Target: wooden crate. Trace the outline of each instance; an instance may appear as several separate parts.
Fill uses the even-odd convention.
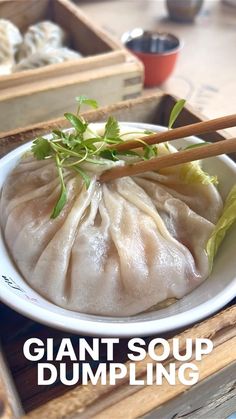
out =
[[[57,23],[69,33],[72,48],[81,52],[84,56],[81,60],[71,61],[47,66],[37,69],[20,72],[5,76],[0,76],[0,122],[1,132],[58,117],[66,110],[73,110],[75,105],[75,96],[85,94],[98,100],[103,105],[108,104],[138,96],[142,90],[143,80],[143,66],[136,58],[125,49],[119,41],[114,39],[97,26],[74,4],[67,0],[0,0],[0,17],[11,20],[24,32],[28,26],[42,20],[48,19]]]
[[[62,338],[70,337],[74,343],[78,336],[55,330],[30,320],[16,313],[4,305],[0,305],[1,335],[2,352],[5,359],[0,358],[0,417],[8,418],[21,417],[22,407],[25,412],[25,419],[67,419],[71,418],[128,419],[143,417],[150,419],[169,419],[175,417],[188,419],[207,418],[225,418],[236,409],[236,389],[235,384],[236,366],[236,299],[216,315],[185,330],[162,334],[171,344],[173,337],[178,337],[183,351],[187,338],[211,338],[215,349],[200,362],[192,360],[198,367],[200,372],[199,382],[191,388],[180,383],[172,387],[165,381],[161,387],[151,386],[130,386],[126,377],[118,385],[77,386],[71,389],[59,383],[45,388],[36,385],[36,367],[34,363],[26,360],[22,353],[23,344],[29,337],[38,337],[44,341],[49,337],[54,339],[55,349],[59,346]],[[157,94],[152,96],[124,102],[95,111],[85,112],[84,116],[90,121],[101,121],[111,114],[123,121],[136,121],[166,125],[170,111],[176,100],[173,96]],[[66,123],[61,119],[29,127],[21,132],[9,133],[0,139],[0,156],[35,136],[49,131],[56,126],[66,127]],[[187,106],[178,119],[178,126],[198,121],[202,118]],[[115,353],[115,362],[127,362],[127,339],[121,339]],[[137,363],[138,378],[144,378],[146,374],[146,362],[153,362],[148,356],[145,360]],[[225,134],[213,133],[207,136],[208,140],[215,141],[225,138]],[[165,367],[174,360],[171,355],[165,363]],[[108,363],[103,353],[99,361]],[[156,336],[148,336],[146,342]],[[71,369],[69,361],[67,365]]]

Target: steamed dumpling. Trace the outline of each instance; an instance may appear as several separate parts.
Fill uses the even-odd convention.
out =
[[[97,173],[93,172],[93,164],[87,166],[93,179],[87,191],[81,178],[68,171],[65,176],[68,193],[68,202],[59,216],[54,220],[49,218],[60,191],[57,173],[53,161],[37,161],[31,156],[23,158],[8,178],[3,188],[1,200],[1,224],[7,245],[18,268],[28,283],[45,298],[62,307],[85,313],[113,316],[126,316],[140,313],[169,298],[181,298],[195,288],[208,277],[210,268],[205,246],[222,211],[222,200],[217,190],[212,184],[204,185],[189,185],[180,177],[180,167],[158,173],[147,173],[134,177],[121,178],[106,184],[100,184],[97,180]]]
[[[23,71],[26,70],[42,67],[47,65],[60,63],[66,61],[75,60],[81,58],[81,54],[68,48],[65,47],[61,48],[44,48],[37,52],[25,58],[13,67],[13,72]]]
[[[0,74],[7,74],[11,73],[11,69],[15,61],[15,55],[18,50],[20,45],[22,42],[22,37],[18,28],[14,24],[9,21],[4,19],[0,19]]]
[[[18,59],[21,60],[26,57],[28,57],[33,54],[45,47],[49,47],[56,48],[60,47],[64,44],[66,39],[66,35],[63,29],[56,24],[52,22],[48,21],[43,21],[31,26],[30,26],[24,36],[23,42],[21,47],[19,53]]]

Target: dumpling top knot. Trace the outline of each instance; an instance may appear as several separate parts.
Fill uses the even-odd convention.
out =
[[[19,52],[19,58],[20,60],[29,56],[35,53],[48,46],[52,48],[56,48],[60,47],[65,44],[66,38],[66,34],[63,29],[54,23],[49,21],[43,21],[31,26],[30,26],[24,36],[23,42]]]

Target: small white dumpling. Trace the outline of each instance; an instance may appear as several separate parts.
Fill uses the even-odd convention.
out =
[[[47,46],[55,48],[61,47],[65,43],[66,39],[66,34],[62,28],[56,24],[52,22],[48,21],[43,21],[31,26],[30,26],[24,36],[23,42],[19,54],[19,58],[20,60],[33,54]]]
[[[14,72],[22,71],[42,67],[47,65],[60,63],[66,61],[73,60],[81,58],[81,54],[70,49],[65,47],[61,48],[45,48],[40,51],[35,53],[24,59],[14,66],[13,71]]]
[[[20,32],[18,28],[14,24],[9,21],[4,19],[0,19],[0,74],[7,74],[11,73],[11,69],[15,61],[15,56],[22,42],[22,37]]]

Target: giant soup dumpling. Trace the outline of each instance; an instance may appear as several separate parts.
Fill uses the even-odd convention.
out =
[[[64,308],[90,314],[114,316],[123,316],[134,315],[149,309],[159,303],[171,298],[181,298],[195,288],[206,279],[210,271],[209,261],[205,249],[206,244],[222,211],[222,200],[215,186],[210,183],[204,184],[192,179],[195,168],[189,166],[190,176],[186,165],[132,177],[126,177],[104,184],[99,184],[98,165],[84,164],[93,180],[87,190],[82,178],[74,172],[67,170],[65,177],[68,194],[68,202],[60,214],[54,221],[50,216],[60,191],[57,171],[52,160],[38,161],[31,155],[24,156],[7,179],[2,191],[1,202],[1,225],[9,251],[17,267],[27,282],[38,292],[47,299]],[[159,154],[170,152],[163,146],[159,146]]]

